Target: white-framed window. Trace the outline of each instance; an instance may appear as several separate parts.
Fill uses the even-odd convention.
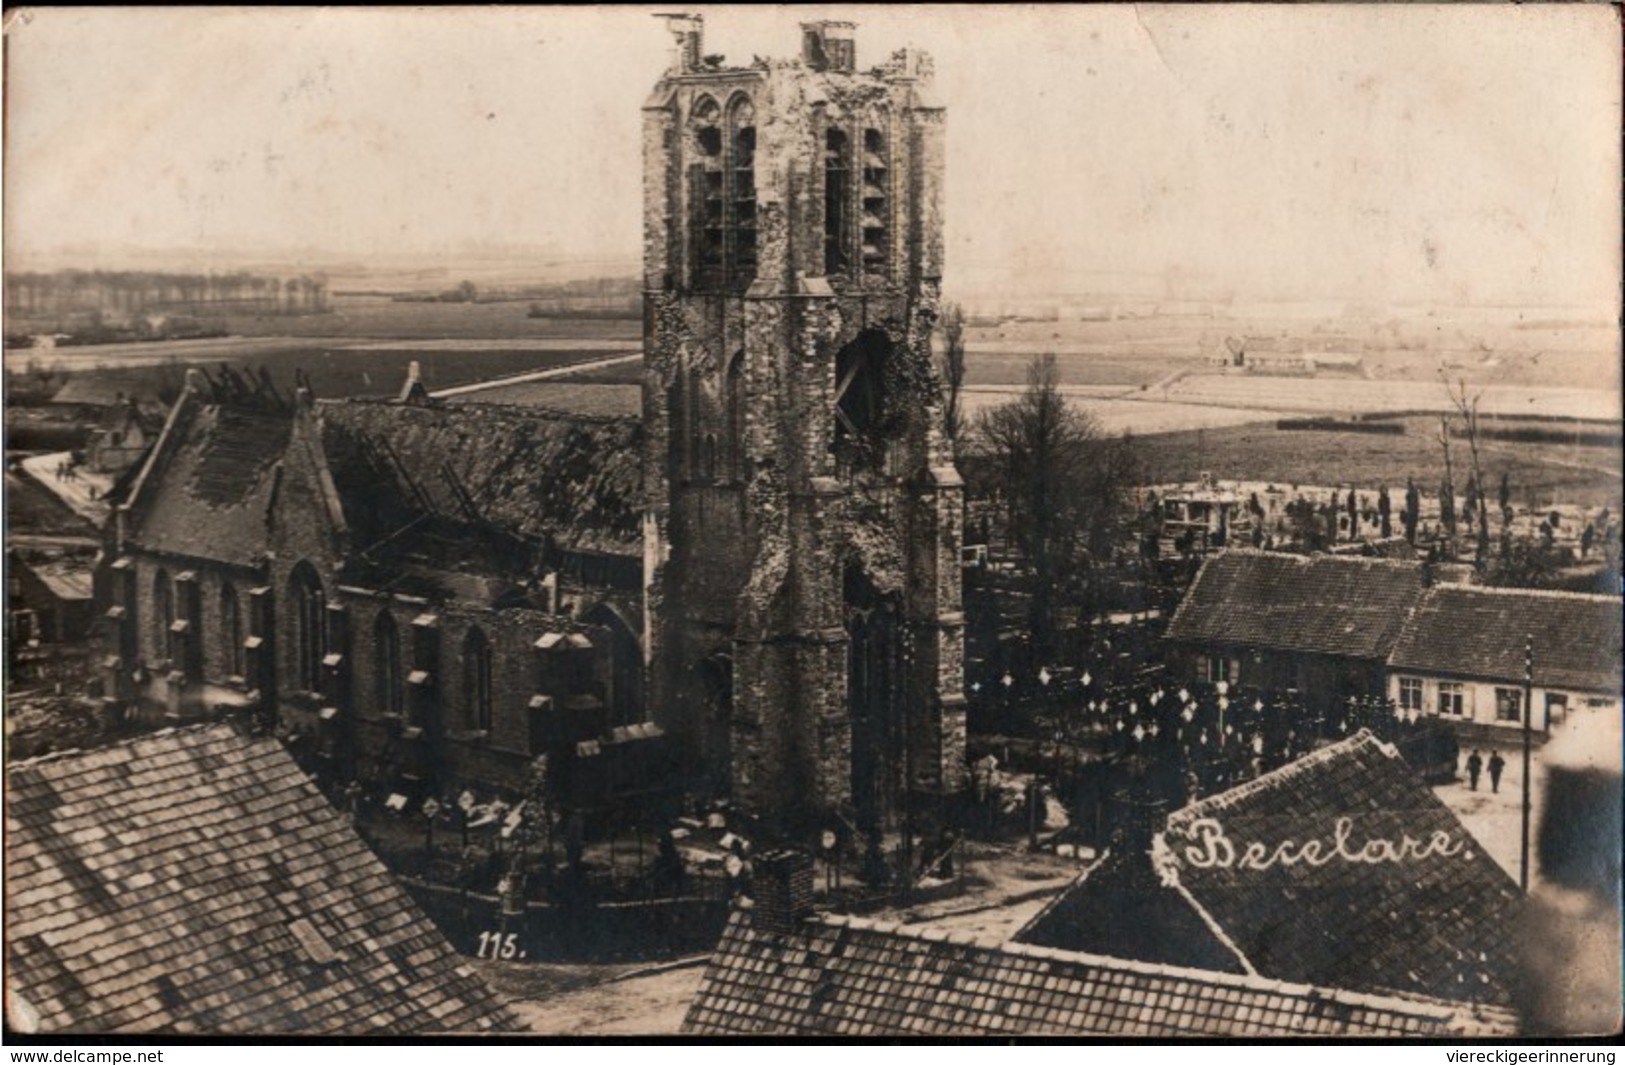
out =
[[[1231,683],[1239,683],[1240,660],[1217,655],[1202,655],[1199,664],[1199,673],[1202,680],[1208,683],[1226,682]]]
[[[1495,691],[1496,713],[1496,720],[1504,722],[1521,722],[1523,714],[1523,693],[1519,688],[1497,687]]]
[[[1415,677],[1400,677],[1399,682],[1399,707],[1404,710],[1424,710],[1424,692],[1422,679]]]
[[[1457,682],[1439,682],[1438,687],[1438,707],[1439,713],[1453,716],[1463,716],[1467,714],[1469,709],[1466,697],[1465,686]]]

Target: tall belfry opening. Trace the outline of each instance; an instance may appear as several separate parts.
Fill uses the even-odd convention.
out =
[[[898,815],[961,790],[965,779],[961,572],[962,488],[943,429],[941,387],[930,355],[941,281],[944,109],[933,99],[929,58],[906,49],[860,72],[853,24],[828,20],[803,24],[799,59],[731,66],[706,53],[700,16],[672,15],[672,59],[644,106],[645,284],[645,565],[650,705],[659,722],[683,741],[694,779],[785,828],[843,823],[882,832]]]

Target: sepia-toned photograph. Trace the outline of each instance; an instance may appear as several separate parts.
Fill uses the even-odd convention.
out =
[[[1622,1027],[1621,14],[1607,5],[1113,5],[356,8],[8,8],[4,28],[4,1031],[8,1043],[314,1037],[665,1038],[1503,1041],[1617,1036]]]

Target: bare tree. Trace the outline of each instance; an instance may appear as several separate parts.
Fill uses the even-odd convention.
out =
[[[1480,394],[1469,396],[1464,378],[1453,389],[1447,384],[1447,393],[1457,414],[1461,417],[1469,447],[1472,481],[1477,487],[1477,557],[1476,561],[1481,565],[1487,563],[1488,543],[1487,505],[1485,498],[1485,482],[1480,458],[1479,443],[1479,415],[1478,410]],[[1449,451],[1447,442],[1445,448],[1447,467],[1449,460]],[[1441,434],[1449,427],[1446,419]]]
[[[1446,416],[1440,418],[1439,438],[1443,453],[1445,473],[1440,489],[1440,514],[1441,524],[1449,540],[1449,546],[1453,554],[1456,529],[1456,513],[1454,495],[1454,474],[1450,442],[1450,418]]]
[[[1068,404],[1058,388],[1058,375],[1054,355],[1043,355],[1029,365],[1026,391],[1010,402],[984,412],[975,423],[976,433],[994,461],[1006,493],[1009,538],[1033,571],[1030,620],[1034,650],[1042,655],[1053,649],[1056,632],[1053,614],[1059,598],[1083,592],[1082,571],[1111,557],[1140,467],[1132,437],[1109,438],[1089,414]]]
[[[961,398],[965,376],[964,313],[958,303],[948,303],[943,308],[940,321],[944,340],[944,359],[943,374],[946,387],[944,429],[952,444],[957,446],[963,425]]]

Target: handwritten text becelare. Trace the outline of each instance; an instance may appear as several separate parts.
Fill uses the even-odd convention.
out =
[[[1289,838],[1272,845],[1257,841],[1241,844],[1228,838],[1223,824],[1212,818],[1196,819],[1185,829],[1185,837],[1192,844],[1184,848],[1184,859],[1195,869],[1209,868],[1266,870],[1278,865],[1289,868],[1301,863],[1318,868],[1335,859],[1356,864],[1402,863],[1423,860],[1434,856],[1451,857],[1463,852],[1465,842],[1442,830],[1433,832],[1421,840],[1404,833],[1397,839],[1379,836],[1356,838],[1353,818],[1339,817],[1330,838],[1311,838],[1302,842]]]

